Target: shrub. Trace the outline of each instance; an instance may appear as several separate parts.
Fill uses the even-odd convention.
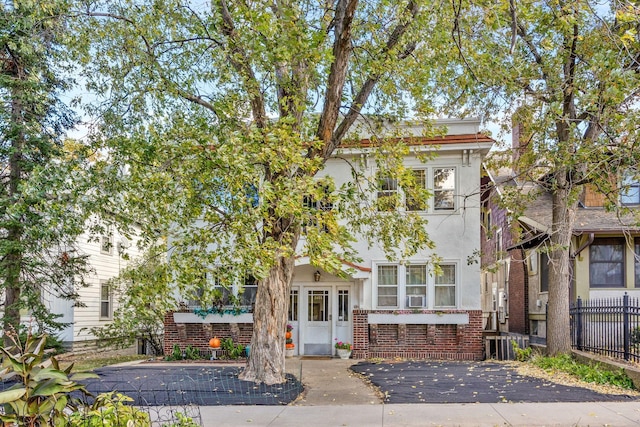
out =
[[[8,334],[14,345],[0,349],[2,356],[2,371],[0,371],[0,380],[7,380],[17,377],[17,382],[7,390],[0,392],[0,407],[3,412],[0,416],[0,420],[6,425],[28,426],[51,425],[64,425],[66,417],[65,413],[70,411],[76,412],[81,404],[80,399],[71,395],[75,392],[90,395],[84,386],[75,381],[80,379],[98,377],[94,374],[80,373],[71,374],[73,364],[64,370],[60,369],[57,360],[53,357],[48,357],[45,352],[47,339],[47,335],[35,336],[28,334],[23,344],[17,334]]]
[[[112,391],[98,395],[92,405],[70,415],[68,421],[67,427],[145,427],[150,426],[150,421],[147,413],[126,404],[134,401],[129,397]]]
[[[513,349],[515,358],[518,361],[524,362],[530,360],[532,356],[532,348],[530,347],[524,348],[520,348],[516,340],[511,340],[511,345]]]
[[[225,352],[227,358],[232,359],[238,359],[244,355],[244,346],[240,344],[235,344],[232,338],[226,338],[221,341],[221,347]]]

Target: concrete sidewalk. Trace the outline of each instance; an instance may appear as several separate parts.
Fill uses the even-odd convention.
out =
[[[485,404],[406,404],[369,406],[355,405],[329,406],[236,406],[200,407],[204,427],[225,426],[279,427],[290,426],[320,427],[333,426],[490,426],[597,426],[628,427],[640,425],[640,403],[600,402],[596,403],[507,403]]]

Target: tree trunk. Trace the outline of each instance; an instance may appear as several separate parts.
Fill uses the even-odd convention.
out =
[[[284,257],[280,256],[266,278],[258,283],[256,301],[253,314],[254,322],[250,356],[245,369],[240,375],[241,379],[258,383],[273,384],[285,382],[285,338],[290,290],[295,260],[293,256]]]
[[[577,206],[577,198],[573,196],[577,189],[560,185],[553,193],[552,209],[551,250],[549,254],[549,287],[547,337],[547,351],[549,355],[568,354],[571,350],[569,309],[571,270],[570,260],[571,240]],[[556,177],[563,175],[566,171],[558,171]]]

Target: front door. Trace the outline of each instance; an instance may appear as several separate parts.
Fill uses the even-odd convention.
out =
[[[304,336],[304,354],[309,355],[327,355],[332,354],[331,324],[332,320],[331,307],[331,288],[328,287],[307,288],[306,292],[306,313],[304,317],[306,321],[306,326]]]

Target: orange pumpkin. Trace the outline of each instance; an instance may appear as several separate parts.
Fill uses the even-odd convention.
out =
[[[295,345],[292,343],[287,343],[286,345],[285,343],[285,348],[287,349],[291,349],[295,348]]]
[[[216,337],[212,338],[211,338],[209,342],[209,346],[212,348],[219,348],[220,346],[220,339]]]
[[[287,339],[290,339],[292,337],[292,333],[289,331],[287,331],[285,335],[286,340]]]

